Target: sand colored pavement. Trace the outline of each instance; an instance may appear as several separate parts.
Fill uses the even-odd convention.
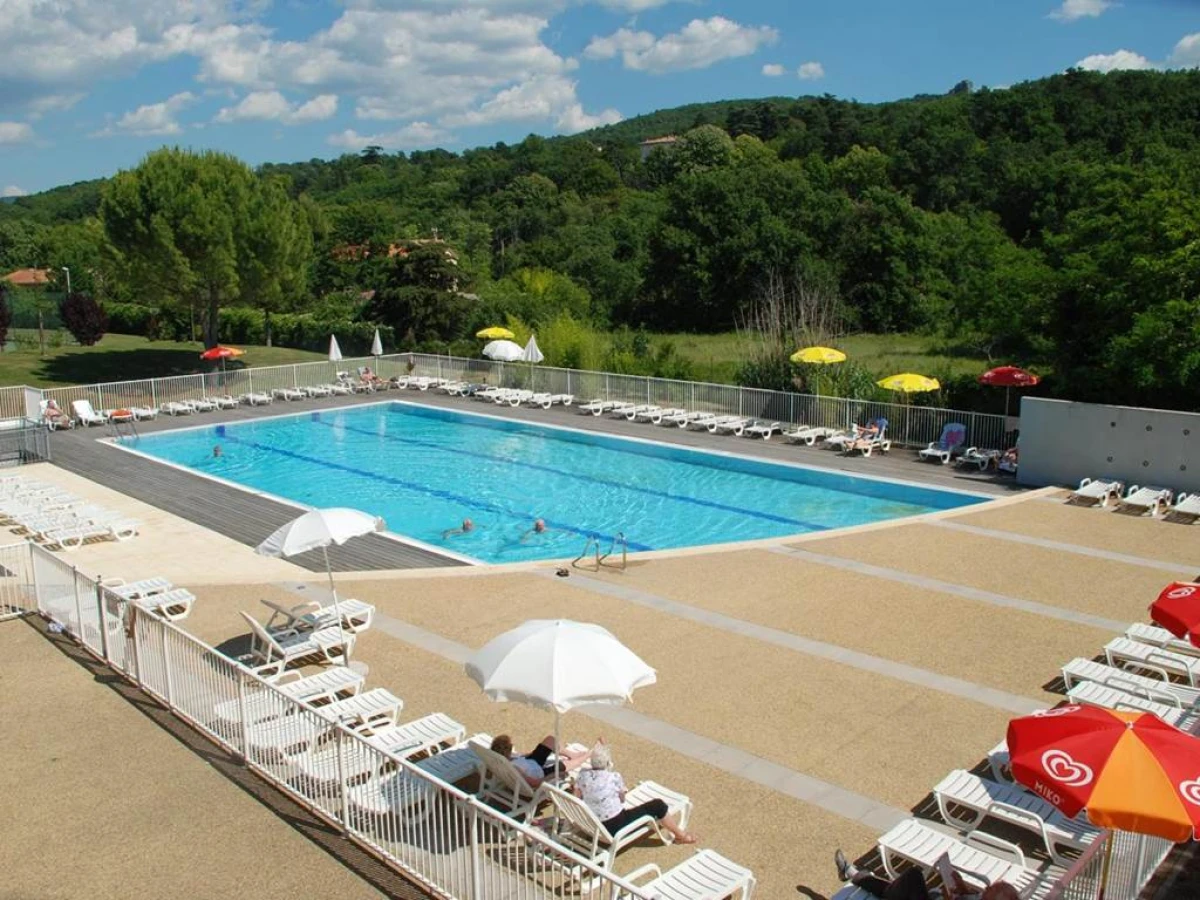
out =
[[[1104,509],[1087,509],[1061,502],[1068,495],[1064,492],[1056,497],[1057,502],[1042,500],[1011,505],[988,506],[982,511],[955,516],[951,521],[1076,545],[1163,562],[1181,564],[1192,574],[1200,570],[1197,548],[1200,537],[1200,526],[1145,516],[1137,517]]]
[[[20,620],[0,624],[5,659],[0,665],[0,786],[0,819],[6,823],[0,844],[1,896],[19,899],[166,897],[243,898],[253,896],[333,897],[355,900],[381,896],[371,886],[284,823],[114,692],[93,682],[90,673],[60,653],[45,637]]]
[[[633,566],[622,576],[601,576],[657,595],[829,643],[1050,703],[1060,698],[1042,689],[1063,661],[1077,655],[1090,656],[1113,635],[1100,629],[1058,621],[1048,624],[1045,617],[817,564],[766,551],[747,551],[742,553],[694,557]],[[820,543],[811,543],[806,549],[820,548]]]
[[[314,577],[312,572],[282,560],[265,558],[255,554],[252,548],[137,499],[110,489],[51,464],[40,463],[22,467],[22,477],[57,486],[85,500],[138,521],[141,525],[138,536],[124,541],[96,541],[72,551],[57,551],[62,559],[89,576],[118,577],[128,581],[163,575],[180,584],[243,583]],[[13,534],[12,541],[23,539]]]
[[[984,535],[952,531],[932,525],[908,524],[866,535],[841,537],[803,543],[802,548],[810,552],[860,561],[1051,606],[1105,616],[1121,622],[1144,620],[1146,607],[1172,577],[1170,573],[1112,560],[1087,557],[1043,547],[997,541]],[[1182,569],[1177,577],[1190,577]]]

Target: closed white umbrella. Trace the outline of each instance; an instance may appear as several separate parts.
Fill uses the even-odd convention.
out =
[[[337,362],[344,359],[335,335],[331,335],[328,356],[330,362]]]
[[[537,344],[535,334],[531,336],[522,352],[521,360],[534,364],[540,363],[545,359]]]
[[[373,341],[371,346],[370,353],[373,357],[378,357],[382,355],[383,351],[380,333],[378,328],[376,328],[374,334]]]
[[[480,685],[489,698],[498,701],[516,701],[555,711],[555,740],[559,744],[560,714],[582,704],[622,704],[631,699],[633,691],[656,682],[656,672],[608,631],[599,625],[563,620],[531,620],[495,638],[474,654],[466,663],[466,673]]]
[[[520,360],[524,351],[520,345],[508,340],[497,340],[488,343],[482,350],[483,355],[493,360],[509,362]]]
[[[387,527],[381,518],[350,508],[326,508],[309,511],[276,530],[255,549],[258,554],[271,557],[290,557],[318,548],[322,549],[340,633],[342,628],[342,619],[328,553],[329,545],[340,545],[352,538],[383,530]]]

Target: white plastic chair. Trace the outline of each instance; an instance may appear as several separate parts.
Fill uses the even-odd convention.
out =
[[[1084,478],[1077,489],[1064,502],[1079,505],[1106,507],[1111,500],[1119,499],[1124,486],[1120,481],[1106,481]]]
[[[750,870],[731,861],[710,849],[703,849],[664,873],[656,863],[649,863],[629,873],[625,878],[636,884],[647,875],[653,875],[652,879],[640,885],[648,893],[663,900],[717,900],[737,896],[742,900],[750,900],[756,887],[756,880]]]

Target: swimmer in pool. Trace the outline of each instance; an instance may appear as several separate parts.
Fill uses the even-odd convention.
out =
[[[523,542],[532,534],[543,534],[548,530],[544,519],[538,517],[535,521],[532,527],[523,534],[520,540]]]
[[[215,445],[212,452],[212,456],[215,458],[220,458],[223,454],[222,447],[219,445]]]
[[[474,530],[474,522],[469,518],[464,518],[460,527],[445,530],[442,534],[443,539],[456,535],[469,533]]]

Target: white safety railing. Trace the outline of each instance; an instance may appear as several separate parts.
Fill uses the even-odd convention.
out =
[[[1175,844],[1163,839],[1119,831],[1102,833],[1101,838],[1092,843],[1050,890],[1042,900],[1136,900]]]
[[[896,445],[921,446],[940,439],[944,425],[955,422],[965,424],[968,445],[1003,450],[1007,423],[1004,416],[940,408],[783,392],[717,384],[539,366],[413,353],[391,358],[395,361],[412,359],[415,374],[573,395],[581,402],[597,399],[647,404],[829,428],[844,428],[882,417],[888,420],[887,434]]]
[[[281,791],[334,824],[404,874],[438,895],[477,899],[549,900],[584,891],[601,900],[650,900],[646,893],[555,843],[549,835],[514,820],[403,759],[379,749],[341,723],[288,696],[244,666],[167,621],[124,600],[36,544],[0,548],[0,562],[15,580],[11,587],[0,577],[0,597],[9,598],[23,611],[34,609],[58,624],[92,654],[126,676],[214,742],[240,756],[247,765]]]
[[[32,568],[32,556],[29,543],[23,542],[0,547],[0,621],[29,613],[37,609],[37,599],[35,595],[35,580]]]

